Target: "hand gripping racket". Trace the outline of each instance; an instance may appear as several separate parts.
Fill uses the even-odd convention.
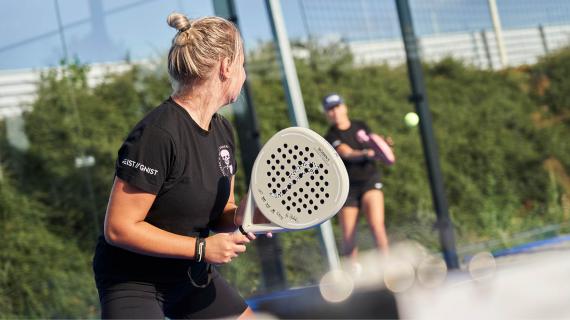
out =
[[[385,140],[379,136],[373,133],[367,134],[363,129],[357,131],[357,138],[360,142],[365,143],[374,150],[375,154],[375,159],[382,160],[385,164],[390,165],[394,164],[395,160],[395,156],[391,148]]]
[[[307,229],[320,224],[333,217],[341,208],[345,202],[349,191],[349,178],[345,167],[339,155],[325,139],[310,129],[299,127],[292,127],[281,130],[277,133],[267,142],[259,153],[254,163],[248,194],[248,199],[244,214],[243,225],[239,228],[242,233],[251,232],[255,233],[276,232]],[[259,224],[253,224],[253,214],[256,206],[271,223]]]

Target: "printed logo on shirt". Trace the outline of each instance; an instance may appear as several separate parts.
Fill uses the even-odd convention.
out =
[[[223,176],[230,176],[234,174],[234,171],[232,157],[229,146],[225,145],[223,145],[218,147],[218,162],[219,168]]]
[[[140,163],[126,158],[124,158],[121,162],[123,165],[137,169],[141,171],[152,175],[156,175],[159,171],[156,169],[151,168]]]

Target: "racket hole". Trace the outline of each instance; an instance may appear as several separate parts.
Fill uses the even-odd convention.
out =
[[[324,180],[324,177],[322,175],[318,178],[321,180]]]
[[[307,205],[305,204],[303,204],[303,208],[306,209],[307,207]]]
[[[325,181],[324,184],[326,186],[330,185],[329,184],[328,181]]]
[[[324,171],[325,174],[328,174],[328,170],[326,168]]]
[[[309,204],[313,205],[312,204],[314,203],[312,199],[310,201],[309,199]]]
[[[299,192],[303,193],[301,192],[304,192],[303,188],[301,188],[300,187]]]
[[[293,151],[290,149],[288,151],[289,154],[292,154]]]
[[[297,212],[300,213],[301,211],[301,209],[299,208],[297,208]]]
[[[321,168],[321,169],[325,166],[322,164],[323,163],[319,164],[319,168]]]
[[[291,189],[292,187],[291,183],[290,185],[289,183],[287,186],[288,189]]]
[[[282,155],[282,158],[286,159],[284,158],[286,158],[286,154],[284,152]]]
[[[320,202],[322,204],[324,204],[325,200],[324,202],[324,199],[321,199]]]
[[[285,178],[283,176],[281,179],[281,182],[285,182]]]
[[[297,150],[298,150],[299,146],[298,148],[298,145],[294,145],[294,149]]]
[[[288,144],[284,144],[283,146],[284,148],[288,148]]]
[[[314,172],[315,174],[319,174],[319,170],[317,169],[315,169]]]
[[[299,176],[299,178],[302,178],[304,174],[302,173],[300,173]]]
[[[324,187],[321,187],[320,190],[322,192],[324,192]]]
[[[318,198],[321,196],[319,194],[315,194],[315,197]]]
[[[299,155],[302,156],[303,154],[302,150],[301,152],[300,150]]]
[[[272,162],[268,159],[267,162],[268,165]]]
[[[278,187],[276,188],[281,188],[281,184],[279,183],[278,182],[276,186]]]
[[[298,193],[297,192],[293,192],[293,196],[296,197],[297,197]]]
[[[280,202],[284,205],[287,203],[285,202],[287,201],[283,200]]]
[[[310,157],[314,157],[314,153],[310,153],[310,155],[309,153]]]
[[[315,177],[311,175],[310,179],[313,180],[315,179]]]
[[[278,159],[276,159],[276,163],[279,164],[280,162],[280,160]]]
[[[271,191],[275,194],[278,192],[276,191],[278,190],[274,189]]]
[[[275,182],[276,180],[276,178],[274,177],[272,177],[272,182]]]
[[[288,190],[287,189],[283,189],[282,193],[285,194],[286,194]]]
[[[279,147],[277,150],[278,153],[281,153],[282,151],[281,147],[280,149]]]
[[[298,202],[301,203],[303,202],[301,197],[300,199],[299,197]]]
[[[318,206],[316,206],[314,208],[316,212],[318,210]]]
[[[276,155],[275,157],[275,154],[271,154],[271,158],[274,159],[275,159]]]
[[[278,172],[277,170],[276,175],[279,176],[280,174],[279,170]]]
[[[290,164],[291,162],[291,160],[289,159],[287,159],[287,163]]]
[[[308,171],[307,167],[306,169],[305,167],[304,172],[307,173]]]
[[[269,187],[267,188],[269,188],[273,187],[272,186],[271,182],[270,184],[269,182],[267,186]]]
[[[295,179],[291,182],[294,184],[298,183],[297,182],[297,180]]]
[[[296,160],[297,159],[297,155],[293,155],[293,159]]]
[[[330,194],[329,196],[329,193],[325,193],[325,197],[328,198],[329,198]]]
[[[290,174],[289,171],[286,171],[285,174],[287,176],[291,175]]]
[[[315,185],[318,186],[321,184],[317,181],[316,183],[315,181]]]
[[[294,170],[296,170],[296,165],[293,165],[292,168]]]
[[[307,199],[308,199],[308,194],[304,194],[304,198]]]
[[[307,147],[305,147],[305,151],[307,151],[308,153],[309,149],[308,147]]]
[[[309,160],[308,159],[307,157],[304,157],[304,160],[305,162]]]
[[[267,174],[269,176],[271,176],[271,172],[268,171]]]
[[[270,167],[273,169],[271,170],[275,170],[275,166]]]
[[[291,196],[288,196],[287,199],[289,201],[291,201]]]
[[[308,210],[308,214],[312,214],[312,210]]]
[[[308,181],[304,184],[308,187],[310,186],[310,183]]]
[[[291,207],[289,206],[286,207],[287,211],[290,211]]]
[[[312,194],[313,193],[315,192],[315,189],[313,188],[310,189]]]
[[[292,206],[295,207],[296,207],[296,203],[294,202],[292,202]]]
[[[286,168],[284,167],[286,166],[282,165],[280,166],[281,170],[284,170]]]

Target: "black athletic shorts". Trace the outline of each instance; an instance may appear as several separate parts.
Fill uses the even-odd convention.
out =
[[[162,319],[166,317],[173,319],[235,318],[246,310],[247,305],[238,292],[229,285],[213,267],[211,274],[211,282],[203,288],[198,287],[206,282],[206,278],[196,280],[194,284],[187,278],[174,282],[98,281],[98,288],[101,307],[101,318],[106,319]]]
[[[371,176],[368,180],[358,181],[351,181],[350,184],[349,193],[346,201],[343,207],[360,207],[361,203],[362,197],[367,191],[372,190],[382,190],[383,185],[380,181],[380,174],[376,174]]]

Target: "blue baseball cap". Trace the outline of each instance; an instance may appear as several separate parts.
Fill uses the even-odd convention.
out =
[[[330,94],[329,94],[324,97],[322,102],[323,108],[326,112],[327,111],[343,103],[344,103],[342,98],[339,94],[334,93]]]

